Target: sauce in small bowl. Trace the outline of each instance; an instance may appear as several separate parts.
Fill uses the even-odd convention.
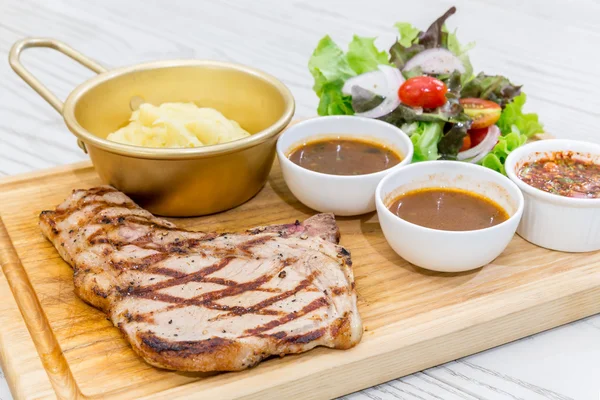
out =
[[[388,208],[393,213],[404,220],[417,225],[432,229],[451,231],[466,231],[484,229],[500,224],[509,218],[508,213],[498,204],[489,198],[474,192],[455,188],[434,187],[414,190],[402,194],[393,200]]]
[[[410,165],[389,174],[381,181],[376,190],[376,198],[378,217],[384,236],[395,252],[407,261],[419,267],[442,272],[456,272],[472,270],[486,265],[500,255],[513,238],[523,211],[523,195],[516,185],[504,176],[490,169],[474,164],[452,161],[428,161]]]
[[[292,193],[300,202],[313,209],[322,212],[330,212],[340,216],[350,216],[364,214],[375,210],[375,190],[379,182],[388,174],[405,166],[411,162],[413,154],[413,145],[410,139],[402,130],[388,123],[374,119],[351,116],[328,116],[306,120],[293,125],[282,134],[277,143],[277,154],[285,182]]]
[[[536,245],[554,250],[569,252],[583,252],[600,250],[600,192],[599,188],[600,156],[600,144],[564,139],[551,139],[529,143],[516,149],[508,155],[505,165],[507,175],[521,190],[525,197],[525,208],[522,221],[518,228],[517,233],[527,240]]]
[[[388,169],[400,163],[403,159],[398,152],[380,143],[363,139],[348,138],[341,135],[337,137],[316,139],[303,144],[292,150],[288,157],[292,162],[304,168],[321,173],[335,175],[361,175],[373,173]]]
[[[517,172],[518,179],[533,187],[549,193],[571,198],[594,199],[600,198],[600,164],[596,162],[587,155],[582,153],[570,151],[557,151],[546,153],[537,153],[532,161],[525,162]]]

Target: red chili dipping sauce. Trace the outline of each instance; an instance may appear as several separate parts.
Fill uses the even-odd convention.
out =
[[[532,162],[525,163],[518,171],[517,176],[524,182],[533,187],[550,193],[573,198],[584,198],[589,199],[600,198],[600,165],[583,154],[569,151],[551,153],[544,157]]]

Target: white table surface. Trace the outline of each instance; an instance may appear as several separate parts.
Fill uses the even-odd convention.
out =
[[[459,12],[450,19],[449,27],[459,27],[461,42],[477,40],[477,47],[470,53],[476,71],[506,74],[513,82],[522,83],[529,97],[528,109],[538,112],[548,131],[557,136],[600,141],[597,127],[600,120],[599,72],[600,2],[591,0],[551,1],[487,0],[483,1],[407,0],[302,0],[154,1],[0,0],[0,176],[11,175],[87,159],[57,113],[13,73],[6,60],[11,44],[24,36],[45,36],[61,39],[107,66],[119,66],[158,59],[179,58],[200,58],[233,61],[261,68],[282,79],[292,90],[297,102],[297,118],[316,115],[317,98],[311,90],[312,80],[305,64],[318,40],[327,33],[344,46],[354,33],[366,36],[380,36],[380,43],[388,45],[394,36],[393,22],[409,21],[423,28],[454,3]],[[368,399],[450,400],[467,399],[600,399],[600,314],[568,325],[347,396],[351,400]],[[92,73],[49,50],[31,50],[23,56],[24,63],[62,98]],[[0,379],[0,399],[11,399],[5,379]]]

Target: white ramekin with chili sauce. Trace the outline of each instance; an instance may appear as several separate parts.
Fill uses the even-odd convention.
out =
[[[525,206],[522,219],[516,232],[525,239],[539,246],[554,250],[569,252],[582,252],[600,250],[600,144],[570,140],[554,139],[530,143],[513,151],[508,157],[505,164],[507,175],[524,192]]]

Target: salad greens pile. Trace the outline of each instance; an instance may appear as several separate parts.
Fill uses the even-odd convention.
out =
[[[429,160],[446,159],[475,162],[504,174],[504,163],[509,153],[526,142],[532,135],[544,131],[537,115],[522,112],[527,95],[504,76],[481,73],[475,75],[467,53],[474,47],[474,43],[461,45],[455,32],[449,32],[444,21],[457,10],[453,7],[423,31],[406,22],[399,22],[394,25],[398,33],[397,40],[388,51],[381,51],[375,45],[375,38],[354,36],[345,53],[328,35],[321,39],[307,64],[314,79],[314,90],[320,99],[318,109],[318,115],[362,115],[380,119],[399,127],[410,136],[414,146],[414,162]],[[413,77],[427,76],[443,82],[446,88],[444,104],[436,107],[415,106],[399,100],[399,89]],[[473,125],[479,126],[477,110],[467,110],[466,100],[480,99],[495,103],[497,114],[492,123],[498,133],[479,146],[473,145],[471,152],[466,152],[471,139],[475,140]],[[362,85],[361,82],[395,82],[378,78],[376,74],[389,77],[396,75],[398,87],[381,88],[387,84]],[[487,128],[489,133],[483,133],[483,137],[492,134],[492,129]],[[392,102],[385,100],[396,95]]]

